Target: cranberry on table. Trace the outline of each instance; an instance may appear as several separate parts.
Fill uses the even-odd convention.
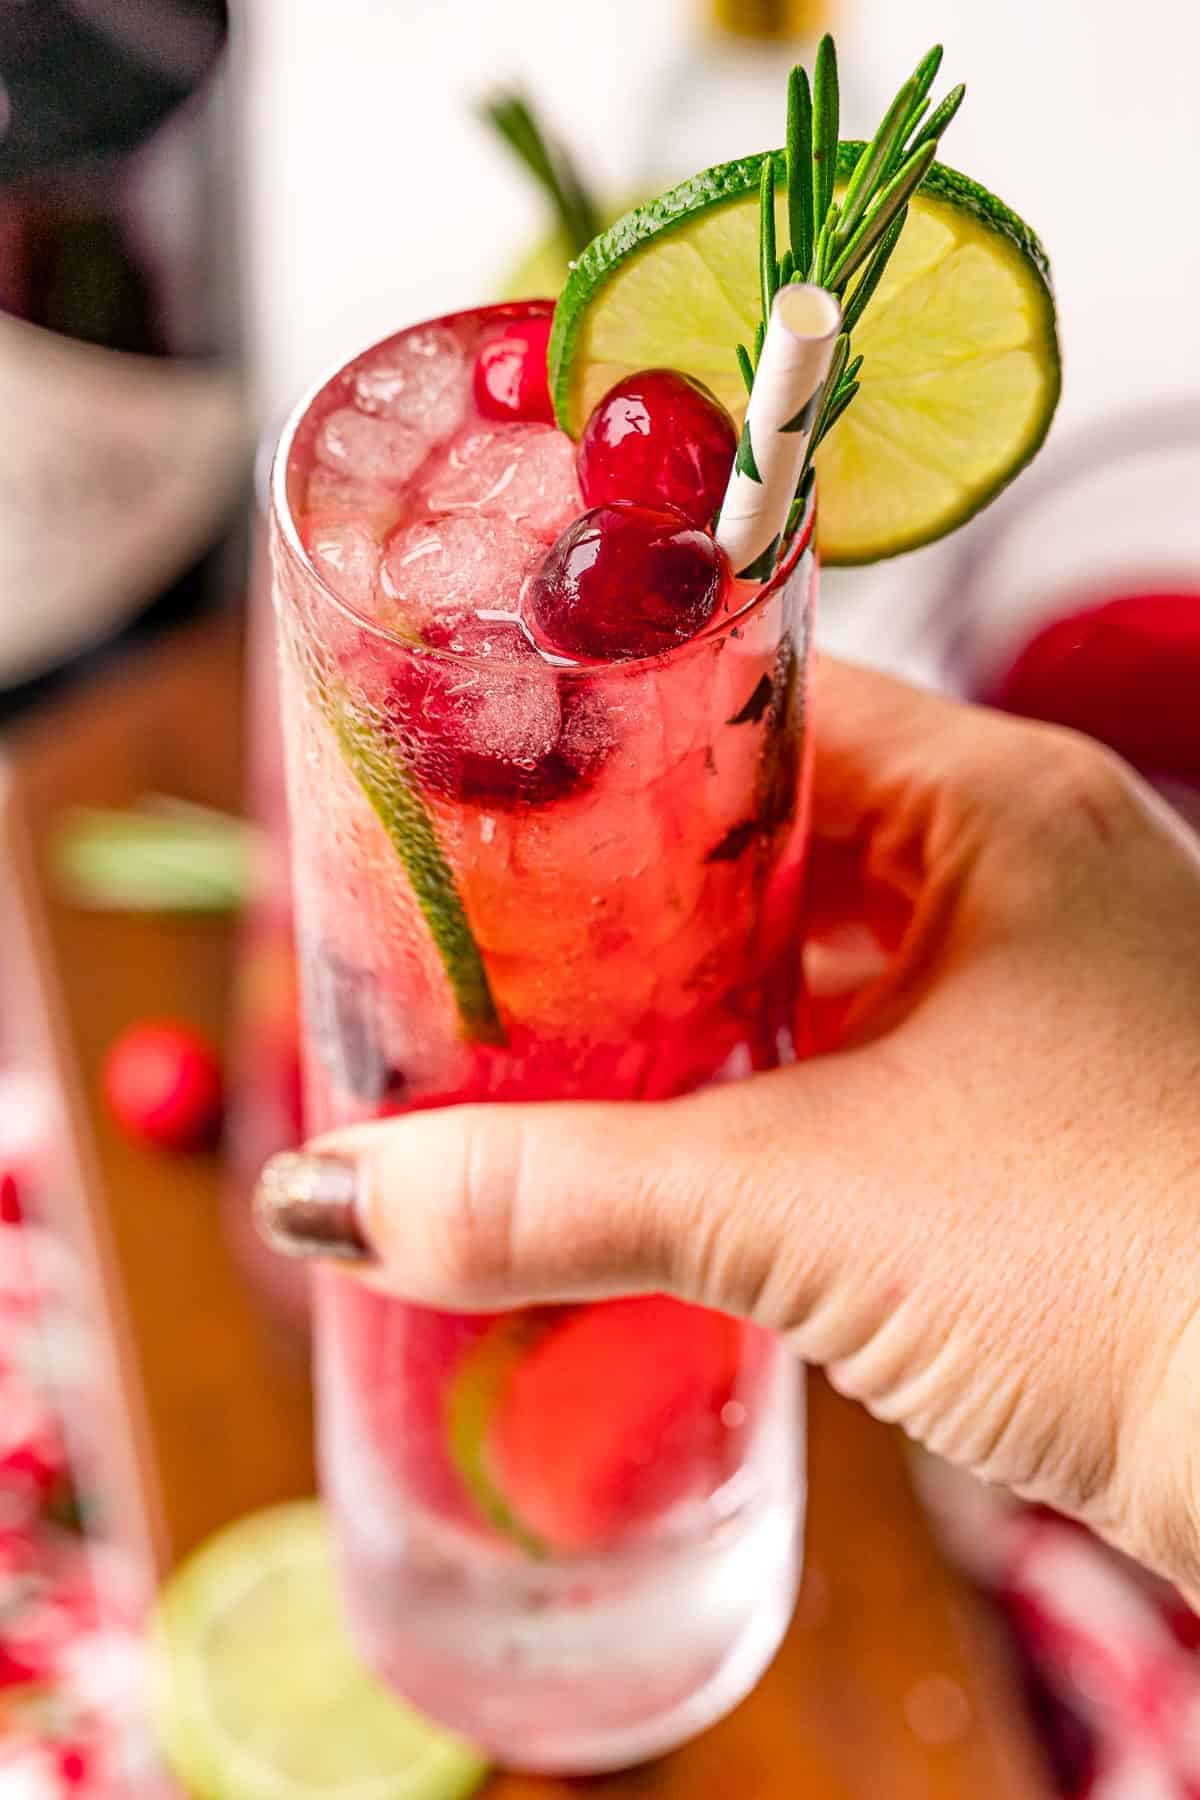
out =
[[[562,533],[529,583],[524,602],[525,617],[534,636],[549,651],[584,660],[616,661],[665,653],[686,642],[705,626],[719,607],[728,565],[713,539],[673,508],[648,508],[625,501],[592,507]]]
[[[502,335],[486,343],[477,354],[474,375],[474,395],[477,410],[486,418],[508,421],[554,423],[554,415],[547,368],[547,350],[553,319],[551,312],[543,316],[509,322]]]
[[[110,1047],[103,1064],[101,1080],[103,1094],[111,1115],[129,1134],[166,1150],[195,1151],[212,1147],[219,1134],[223,1110],[223,1083],[220,1063],[214,1048],[194,1027],[174,1019],[143,1020],[127,1028]]]
[[[673,369],[646,369],[621,381],[594,407],[578,448],[579,479],[584,500],[590,507],[612,500],[634,501],[647,506],[669,505],[678,509],[695,525],[708,527],[725,495],[737,446],[737,431],[727,410],[703,384]]]

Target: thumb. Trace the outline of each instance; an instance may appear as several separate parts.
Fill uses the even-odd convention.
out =
[[[474,1105],[427,1111],[340,1130],[315,1141],[301,1157],[275,1159],[264,1175],[259,1207],[273,1239],[294,1250],[328,1250],[330,1235],[313,1216],[313,1194],[332,1185],[312,1180],[311,1163],[347,1171],[357,1230],[375,1262],[368,1279],[419,1303],[470,1311],[642,1291],[667,1291],[786,1330],[797,1322],[850,1243],[868,1257],[879,1228],[863,1172],[859,1057],[839,1056],[837,1081],[829,1081],[819,1063],[782,1070],[666,1102]],[[288,1187],[305,1195],[304,1207],[289,1221]]]

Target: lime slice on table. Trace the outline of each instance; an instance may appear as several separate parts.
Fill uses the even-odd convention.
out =
[[[819,535],[822,554],[829,563],[871,562],[941,537],[985,505],[1035,453],[1047,432],[1061,384],[1048,260],[1034,233],[998,200],[954,170],[935,163],[910,206],[906,226],[883,279],[853,332],[853,352],[864,356],[859,395],[822,445],[816,460],[820,487]],[[674,366],[703,380],[741,421],[747,397],[734,355],[737,342],[750,343],[759,317],[758,230],[761,155],[709,170],[626,216],[591,244],[578,261],[559,300],[550,351],[551,383],[560,424],[577,437],[598,399],[622,377],[649,366]],[[786,244],[783,153],[775,153],[779,243]],[[862,144],[839,145],[839,191],[857,160]]]
[[[365,1669],[348,1642],[338,1611],[326,1525],[319,1504],[305,1501],[274,1507],[238,1521],[196,1551],[169,1582],[161,1599],[153,1640],[152,1680],[156,1729],[172,1768],[196,1800],[455,1800],[473,1791],[486,1771],[478,1755],[390,1695]]]

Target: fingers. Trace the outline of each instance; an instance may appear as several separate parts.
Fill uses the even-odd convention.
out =
[[[900,1017],[913,1002],[955,923],[972,925],[991,902],[986,886],[972,894],[972,880],[979,858],[1005,833],[1007,783],[1025,781],[1019,767],[1029,755],[1027,728],[914,688],[875,672],[823,658],[816,677],[814,776],[807,929],[813,937],[853,919],[867,924],[891,959],[888,968],[847,1012],[850,1042]]]
[[[887,676],[823,658],[816,680],[811,907],[817,930],[838,914],[866,919],[884,948],[901,952],[888,979],[904,988],[953,931],[959,944],[1044,930],[1076,935],[1090,915],[1106,927],[1113,892],[1128,888],[1127,869],[1132,859],[1163,864],[1159,891],[1174,887],[1167,864],[1182,866],[1179,842],[1163,829],[1160,805],[1131,769],[1110,752],[1075,732],[1022,720],[919,691]]]
[[[1048,837],[1065,839],[1070,827],[1091,825],[1103,837],[1104,815],[1122,808],[1158,815],[1161,810],[1129,766],[1096,742],[1072,730],[1018,718],[928,692],[874,671],[824,656],[815,667],[814,835],[832,844],[890,845],[895,859],[888,872],[893,879],[915,873],[903,854],[922,833],[937,838],[936,827],[960,832],[967,824],[1003,837],[1027,835],[1030,826],[1049,825]]]
[[[279,1247],[326,1257],[332,1248],[324,1220],[339,1206],[339,1242],[357,1245],[364,1280],[416,1303],[468,1312],[659,1291],[745,1317],[786,1336],[805,1359],[834,1365],[868,1343],[898,1306],[921,1333],[937,1324],[921,1288],[957,1293],[966,1278],[961,1223],[964,1193],[975,1191],[974,1150],[964,1159],[952,1077],[917,1069],[875,1047],[809,1062],[665,1103],[464,1106],[416,1113],[327,1134],[297,1156],[273,1159],[260,1190],[260,1212]],[[300,1233],[291,1233],[288,1186],[298,1195]]]
[[[836,1382],[946,1455],[1115,1530],[1122,1421],[1148,1416],[1167,1345],[1194,1311],[1196,969],[1200,967],[1196,856],[1164,828],[1124,767],[1080,738],[918,694],[883,676],[824,661],[817,686],[814,911],[828,924],[852,900],[895,956],[864,998],[828,985],[821,999],[842,1053],[665,1103],[469,1106],[422,1112],[334,1133],[267,1168],[259,1205],[276,1243],[313,1254],[356,1257],[366,1278],[418,1303],[469,1311],[660,1290],[746,1316],[787,1335],[800,1355],[829,1367]]]
[[[670,1106],[537,1105],[459,1107],[426,1112],[354,1133],[359,1182],[359,1214],[366,1237],[383,1267],[383,1281],[413,1298],[474,1311],[551,1297],[578,1298],[671,1285],[671,1239],[686,1203],[672,1173]]]
[[[919,795],[932,804],[941,786],[950,783],[966,802],[990,781],[997,753],[990,715],[913,687],[884,674],[823,656],[815,669],[814,833],[820,838],[841,843],[866,841],[902,807],[907,812]]]
[[[643,1291],[669,1291],[789,1330],[843,1239],[858,1240],[865,1257],[880,1234],[878,1217],[847,1233],[843,1214],[859,1210],[847,1178],[855,1156],[860,1168],[854,1186],[869,1216],[883,1171],[863,1142],[860,1083],[850,1058],[847,1076],[832,1087],[813,1064],[663,1103],[468,1106],[418,1113],[328,1134],[298,1157],[275,1159],[264,1176],[270,1236],[281,1247],[327,1256],[331,1238],[314,1217],[313,1194],[323,1190],[345,1207],[352,1189],[353,1239],[374,1257],[366,1277],[419,1303],[470,1310]],[[287,1187],[304,1196],[297,1234],[290,1225]],[[876,1152],[890,1168],[894,1153],[881,1141]]]

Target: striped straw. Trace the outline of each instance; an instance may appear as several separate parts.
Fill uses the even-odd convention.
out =
[[[841,324],[841,311],[834,296],[810,283],[783,286],[775,296],[730,481],[721,508],[716,538],[739,578],[765,581],[773,572],[806,451],[815,424],[819,400]]]

